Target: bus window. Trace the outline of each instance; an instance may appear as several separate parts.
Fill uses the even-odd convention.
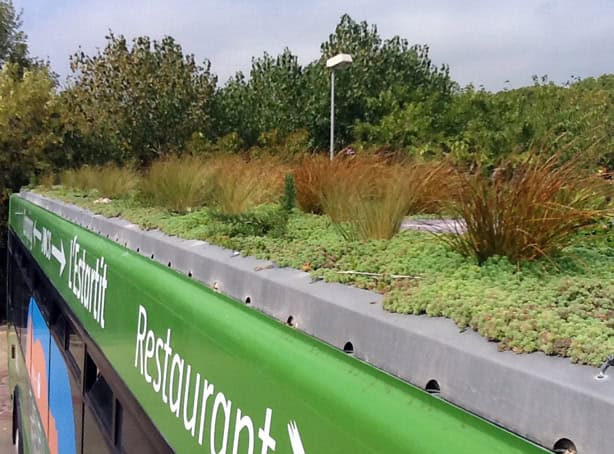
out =
[[[114,440],[114,446],[120,446],[122,435],[122,427],[123,413],[123,409],[120,403],[116,399],[115,404],[115,417]]]
[[[70,322],[66,319],[64,333],[64,348],[69,354],[73,367],[76,368],[76,374],[79,379],[84,362],[84,346],[83,342]]]
[[[113,393],[107,382],[94,362],[89,355],[86,355],[85,384],[85,394],[96,414],[98,416],[106,431],[110,434],[113,414]]]
[[[109,446],[112,446],[113,424],[113,415],[114,399],[112,390],[89,354],[85,353],[84,378],[84,392],[86,399],[86,405],[84,405],[83,430],[83,451],[89,453],[106,453],[110,452]]]

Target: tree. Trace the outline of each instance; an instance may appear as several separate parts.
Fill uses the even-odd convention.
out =
[[[63,127],[53,79],[45,67],[22,68],[16,63],[4,64],[0,72],[0,253],[5,252],[5,246],[7,230],[8,199],[11,193],[17,191],[37,176],[49,170],[54,159],[62,156]],[[0,264],[0,293],[4,295],[3,287],[6,281],[5,270],[5,261]],[[3,305],[0,305],[0,322],[4,317]]]
[[[440,110],[450,102],[455,83],[449,78],[448,66],[435,67],[430,60],[428,46],[409,45],[408,41],[397,36],[383,42],[375,25],[371,26],[365,21],[358,23],[349,16],[344,14],[335,30],[321,46],[321,57],[306,68],[305,72],[308,97],[305,101],[305,115],[316,146],[322,148],[326,147],[329,130],[328,112],[330,108],[330,71],[325,68],[325,61],[337,53],[350,53],[353,58],[352,66],[336,73],[336,112],[335,117],[337,146],[342,146],[351,142],[354,137],[354,126],[361,122],[376,123],[395,110],[402,109],[408,104],[427,100]]]
[[[0,68],[7,63],[16,63],[21,67],[27,66],[29,62],[28,59],[28,52],[25,33],[20,30],[22,23],[20,13],[16,12],[11,0],[0,0]]]
[[[303,70],[296,57],[287,48],[277,58],[265,53],[261,58],[253,58],[248,81],[240,71],[217,93],[215,111],[217,123],[216,133],[221,136],[237,131],[246,145],[253,146],[262,134],[275,129],[283,138],[291,132],[301,128],[304,124],[301,106],[304,95],[304,85]]]
[[[205,132],[209,123],[209,103],[217,80],[210,72],[209,61],[199,66],[191,54],[184,55],[181,46],[171,37],[165,37],[159,42],[146,37],[137,37],[129,46],[124,36],[109,34],[106,47],[91,57],[81,51],[71,56],[71,67],[73,74],[70,88],[63,95],[73,127],[71,145],[80,149],[75,154],[80,161],[97,163],[113,160],[120,162],[133,160],[144,166],[159,155],[174,150],[181,150],[193,134]]]
[[[10,108],[5,108],[5,103],[9,104],[14,94],[5,90],[12,83],[7,79],[13,76],[15,83],[22,76],[25,68],[30,65],[26,40],[26,35],[20,30],[21,24],[20,14],[16,12],[11,0],[0,0],[0,83],[1,87],[0,106],[0,116],[3,122],[0,128],[0,191],[0,255],[5,256],[7,204],[8,194],[24,180],[20,177],[24,169],[19,168],[18,162],[11,162],[6,153],[6,145],[11,143],[12,128],[6,128],[10,121],[19,121],[18,117],[11,118]],[[0,265],[0,283],[4,283],[6,281],[4,261]],[[0,297],[0,321],[4,320],[4,310],[5,304],[1,304],[4,298]],[[0,291],[4,295],[4,286],[0,284]],[[3,96],[10,97],[5,100]]]
[[[265,53],[263,57],[253,60],[249,78],[239,73],[216,93],[216,115],[222,128],[216,128],[219,136],[237,131],[247,145],[253,145],[261,135],[275,129],[282,137],[294,130],[305,129],[309,132],[313,148],[327,148],[329,138],[330,72],[325,66],[326,59],[340,52],[350,53],[355,61],[351,66],[337,74],[336,111],[336,137],[338,146],[346,145],[353,140],[355,125],[360,122],[377,123],[385,116],[409,103],[427,100],[433,108],[440,109],[449,102],[455,84],[450,80],[447,66],[435,67],[430,60],[428,46],[410,46],[407,41],[398,37],[383,41],[378,34],[376,27],[363,22],[358,23],[344,14],[335,30],[321,46],[321,57],[304,68],[299,65],[298,60],[288,49],[275,58]]]
[[[0,187],[3,193],[2,202],[6,202],[6,197],[12,192],[18,191],[20,187],[30,182],[33,178],[50,170],[56,160],[60,158],[64,131],[59,102],[55,90],[55,84],[46,67],[36,67],[24,71],[22,77],[17,76],[20,70],[16,64],[6,64],[0,71]]]
[[[611,168],[614,163],[614,91],[611,76],[603,76],[598,79],[589,79],[562,86],[543,80],[536,80],[533,86],[493,93],[467,87],[454,96],[454,101],[447,113],[447,124],[445,128],[449,149],[465,160],[492,167],[512,153],[521,155],[535,149],[545,153],[560,152],[566,157],[582,153],[593,166],[599,164]]]

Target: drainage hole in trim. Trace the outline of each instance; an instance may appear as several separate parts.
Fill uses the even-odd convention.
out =
[[[292,315],[290,315],[287,320],[286,323],[286,324],[290,326],[294,326],[294,319]]]
[[[430,379],[426,385],[425,389],[428,393],[433,394],[439,394],[441,390],[438,381],[434,379]]]
[[[246,296],[244,300],[245,304],[247,305],[251,304],[251,298],[250,296]]]
[[[553,448],[553,451],[558,454],[577,454],[577,449],[575,445],[570,439],[562,438],[556,442]]]
[[[343,348],[343,351],[348,354],[354,354],[354,347],[352,343],[353,342],[347,341],[349,342],[346,342]]]

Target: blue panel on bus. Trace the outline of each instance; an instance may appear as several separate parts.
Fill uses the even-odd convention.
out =
[[[30,378],[38,410],[42,420],[51,454],[64,453],[70,454],[76,452],[76,446],[75,425],[70,383],[66,363],[55,341],[51,342],[51,334],[35,299],[30,299],[28,330],[29,334],[28,359]]]

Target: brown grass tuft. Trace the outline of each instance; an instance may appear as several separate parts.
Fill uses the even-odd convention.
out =
[[[89,166],[84,166],[77,169],[68,169],[63,171],[60,176],[60,184],[66,188],[82,191],[87,191],[93,189],[95,182],[95,172],[93,168]]]
[[[406,199],[407,210],[406,214],[410,215],[427,213],[432,214],[439,213],[453,200],[454,194],[458,193],[460,182],[456,169],[447,161],[428,161],[424,162],[410,162],[403,165],[402,178],[401,183],[404,187],[403,195]]]
[[[371,155],[359,155],[348,157],[337,157],[331,162],[327,157],[320,155],[305,157],[295,171],[298,205],[305,211],[315,213],[326,213],[335,224],[350,223],[344,229],[344,235],[361,239],[378,238],[390,238],[397,232],[404,215],[437,212],[449,202],[454,189],[458,184],[458,179],[452,166],[445,162],[414,162],[402,164],[385,156]]]
[[[249,161],[237,156],[218,156],[210,161],[215,170],[214,184],[215,188],[214,195],[216,205],[223,213],[232,214],[237,214],[259,205],[278,201],[283,191],[284,176],[287,172],[287,167],[279,162],[275,157],[265,156],[253,159]]]
[[[332,162],[325,156],[311,156],[304,159],[295,171],[298,204],[303,210],[318,213],[326,213],[348,239],[384,239],[392,237],[398,230],[406,209],[406,200],[404,196],[403,173],[399,165],[388,165],[383,159],[373,156],[361,156],[337,157]]]
[[[495,172],[492,177],[486,177],[482,173],[458,174],[463,186],[457,195],[457,201],[450,206],[450,210],[465,221],[467,230],[465,235],[450,236],[448,240],[455,249],[468,256],[475,256],[480,264],[493,255],[507,256],[513,262],[546,256],[565,246],[577,230],[594,222],[607,213],[603,208],[604,194],[604,181],[593,175],[587,175],[576,159],[561,165],[557,154],[545,161],[532,156],[514,168],[510,167],[506,170]]]
[[[93,167],[89,166],[84,166],[78,169],[70,169],[63,172],[60,176],[60,181],[63,186],[82,191],[98,190],[99,194],[103,197],[116,198],[126,194],[135,188],[138,183],[138,177],[136,172],[129,166],[120,167],[115,164],[105,164],[107,165]]]
[[[187,212],[207,204],[211,201],[213,189],[213,170],[206,162],[199,158],[186,155],[182,157],[172,156],[153,162],[141,180],[139,187],[140,192],[143,198],[153,205],[162,207],[175,212]]]

